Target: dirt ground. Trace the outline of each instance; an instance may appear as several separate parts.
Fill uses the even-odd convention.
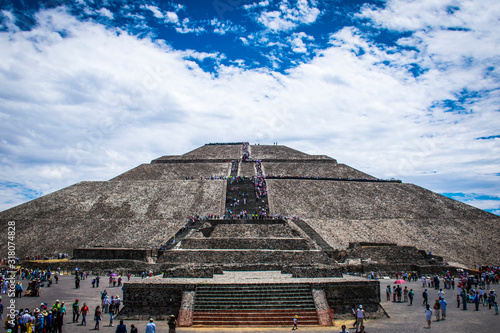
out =
[[[500,332],[500,315],[495,315],[495,310],[481,305],[479,311],[474,311],[474,304],[468,304],[468,310],[464,311],[458,308],[456,302],[457,290],[445,290],[445,298],[448,302],[447,321],[436,321],[433,315],[431,330],[425,329],[426,324],[422,294],[421,282],[409,282],[405,284],[409,289],[413,289],[415,293],[414,304],[410,307],[408,303],[394,303],[386,300],[385,291],[387,284],[393,285],[394,280],[381,280],[381,304],[390,317],[365,321],[366,331],[371,333],[382,332],[387,333],[416,332],[494,332]],[[120,287],[108,288],[107,278],[101,278],[100,288],[91,288],[91,278],[81,281],[81,289],[75,289],[73,276],[62,276],[57,284],[53,284],[51,288],[43,287],[41,297],[15,299],[15,309],[26,308],[33,309],[39,306],[41,302],[46,302],[50,306],[58,299],[65,302],[67,310],[63,331],[69,333],[82,333],[94,330],[93,311],[100,302],[100,294],[105,288],[110,296],[118,294],[122,299],[122,291]],[[216,332],[285,332],[291,330],[292,325],[288,327],[268,328],[210,328],[202,327],[176,328],[178,333]],[[71,306],[76,297],[80,300],[80,304],[86,303],[89,307],[90,311],[87,321],[87,326],[81,326],[72,322],[72,315]],[[344,321],[338,320],[333,327],[301,327],[299,318],[299,331],[304,333],[311,332],[339,332],[342,324],[346,324],[350,333],[355,332],[351,325],[353,320]],[[114,327],[109,326],[109,316],[104,313],[100,331],[114,333],[118,322],[114,323]],[[131,323],[136,325],[141,333],[145,331],[146,321],[125,321],[129,332]],[[169,332],[165,321],[156,321],[157,332]],[[429,301],[431,306],[437,298],[437,291],[429,288]],[[4,317],[7,312],[8,298],[4,293],[2,302],[5,306]],[[27,288],[27,281],[23,280],[23,288]],[[493,287],[498,293],[500,286],[494,285]],[[1,327],[0,332],[5,332],[5,328]]]

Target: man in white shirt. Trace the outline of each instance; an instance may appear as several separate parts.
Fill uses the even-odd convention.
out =
[[[356,326],[356,332],[358,332],[359,326],[363,326],[364,316],[365,315],[364,312],[362,305],[360,305],[356,312],[356,319],[357,317]]]

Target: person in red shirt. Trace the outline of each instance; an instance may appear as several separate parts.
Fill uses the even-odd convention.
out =
[[[89,309],[85,302],[81,309],[82,321],[81,325],[84,326],[86,326],[86,317],[88,313]]]

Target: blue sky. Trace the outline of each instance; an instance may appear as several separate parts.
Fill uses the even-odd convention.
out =
[[[242,0],[172,1],[100,1],[94,0],[0,1],[0,211],[83,180],[106,180],[159,156],[184,153],[208,142],[246,141],[265,144],[277,142],[311,154],[326,154],[341,162],[381,178],[398,178],[500,215],[500,95],[500,2],[487,0],[354,1],[246,1]]]

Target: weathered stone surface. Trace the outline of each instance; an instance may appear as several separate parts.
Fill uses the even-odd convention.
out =
[[[227,177],[230,173],[230,163],[217,163],[175,163],[169,164],[165,163],[149,164],[143,164],[114,178],[110,181],[130,181],[153,180],[182,180],[193,177],[196,180],[208,177]]]
[[[313,177],[336,178],[370,179],[376,179],[376,178],[346,165],[342,164],[319,162],[306,162],[298,160],[300,161],[278,162],[263,162],[263,170],[267,176],[288,176]]]
[[[158,247],[167,240],[186,223],[186,219],[193,214],[222,214],[224,209],[225,181],[219,180],[201,181],[128,181],[106,182],[83,182],[21,205],[0,213],[0,220],[5,226],[8,221],[16,221],[17,244],[16,253],[18,257],[45,255],[54,255],[62,252],[71,253],[74,247],[118,247],[137,248]],[[0,239],[5,240],[0,244],[0,249],[5,248],[7,233],[2,233]]]
[[[148,262],[152,260],[153,254],[153,249],[138,249],[116,248],[74,248],[72,259],[113,259],[139,260]]]
[[[286,265],[295,264],[300,265],[327,264],[330,260],[322,251],[314,250],[306,251],[270,250],[185,250],[173,250],[164,252],[164,254],[157,259],[161,263],[179,263],[177,264],[192,263],[200,264],[209,263],[219,264],[232,263],[237,263],[241,265],[256,264],[273,264]]]
[[[331,158],[324,155],[310,155],[288,147],[279,145],[276,146],[272,145],[250,145],[249,149],[251,154],[252,159],[256,160],[277,159],[281,159],[293,160],[300,159],[310,160],[317,159],[325,159],[335,161],[335,160]]]
[[[318,181],[308,180],[274,180],[268,180],[268,189],[272,214],[298,215],[321,235],[332,247],[340,249],[347,247],[350,242],[372,242],[395,243],[402,245],[413,246],[443,257],[447,260],[462,263],[472,267],[478,264],[495,261],[495,251],[490,251],[484,248],[485,243],[499,249],[500,228],[498,228],[499,217],[481,210],[445,197],[411,184]]]
[[[185,154],[176,156],[164,156],[159,158],[158,160],[171,158],[178,159],[226,159],[229,161],[235,159],[241,159],[242,153],[242,145],[204,145]]]
[[[282,250],[309,250],[310,248],[306,240],[302,238],[267,238],[263,239],[249,238],[218,238],[213,237],[209,238],[195,238],[182,240],[181,248],[186,249],[259,249]]]
[[[378,281],[365,281],[363,282],[341,283],[333,283],[323,286],[324,291],[329,305],[334,311],[335,314],[347,314],[351,313],[351,308],[353,304],[357,306],[362,305],[365,310],[367,318],[371,318],[372,316],[376,315],[379,309],[380,297],[380,286]]]
[[[333,317],[332,312],[328,304],[328,300],[327,300],[325,291],[321,288],[313,286],[312,289],[312,294],[316,309],[320,326],[333,326]]]
[[[255,177],[256,175],[255,163],[251,162],[240,162],[239,165],[238,172],[238,176],[247,177]]]

